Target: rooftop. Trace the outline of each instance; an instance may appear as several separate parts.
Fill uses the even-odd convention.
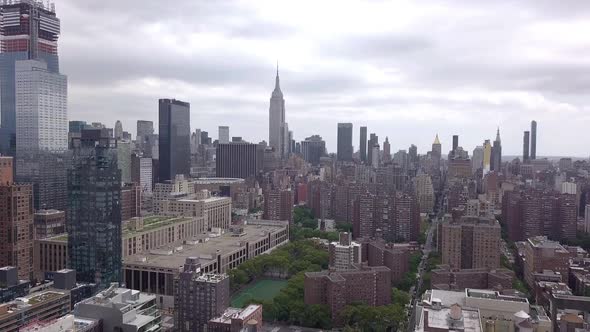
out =
[[[528,243],[532,245],[532,246],[536,248],[549,249],[555,249],[561,252],[568,253],[570,253],[558,242],[549,240],[546,236],[537,236],[528,239]]]
[[[151,216],[149,217],[143,217],[143,228],[137,230],[133,228],[133,222],[138,219],[132,217],[131,222],[126,222],[123,227],[122,236],[125,237],[136,233],[148,231],[159,228],[178,223],[186,222],[192,218],[183,217],[169,216]]]
[[[124,264],[131,265],[156,266],[165,268],[178,269],[184,265],[186,258],[195,257],[204,265],[217,259],[217,255],[226,255],[242,248],[248,243],[257,241],[268,236],[268,234],[280,231],[287,227],[286,221],[284,224],[276,225],[249,225],[239,226],[244,230],[235,232],[229,231],[222,234],[206,234],[184,241],[178,241],[168,246],[147,253],[143,253],[127,256],[124,260]]]
[[[245,180],[240,178],[197,178],[199,179],[195,179],[192,181],[196,184],[204,184],[202,185],[211,184],[226,184],[245,183]]]
[[[457,313],[460,315],[460,319],[455,320],[450,317],[454,308],[442,308],[438,309],[428,308],[423,308],[422,312],[420,316],[420,321],[415,330],[421,332],[425,330],[424,313],[426,310],[428,313],[428,328],[437,328],[445,330],[454,330],[468,332],[478,332],[482,331],[479,312],[476,310],[462,309]]]
[[[504,301],[524,303],[528,303],[528,299],[520,297],[515,296],[503,295],[496,291],[487,290],[471,289],[467,289],[465,290],[467,297],[474,298],[487,299]]]
[[[227,324],[231,324],[231,319],[239,319],[244,320],[246,319],[255,312],[262,307],[259,305],[251,304],[244,308],[236,308],[228,307],[222,315],[214,318],[209,321]]]
[[[68,296],[67,293],[55,290],[48,290],[23,297],[19,297],[13,301],[1,304],[0,305],[0,318],[4,316],[9,315],[23,311],[27,310],[33,306],[40,304],[62,297]],[[69,299],[67,302],[69,303]]]

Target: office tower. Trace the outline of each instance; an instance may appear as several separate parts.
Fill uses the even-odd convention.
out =
[[[530,135],[531,133],[530,144],[530,156],[531,160],[535,160],[536,158],[536,147],[537,127],[537,122],[533,120],[531,123],[531,130]]]
[[[367,161],[367,127],[365,126],[361,126],[360,129],[360,143],[359,141],[360,157],[361,161],[366,163]]]
[[[352,133],[353,127],[352,123],[338,123],[337,142],[337,161],[352,161],[353,150],[352,139]]]
[[[124,183],[121,189],[121,220],[124,221],[141,215],[141,202],[142,198],[140,186],[134,183]]]
[[[136,141],[135,139],[137,149],[142,152],[143,157],[153,157],[153,146],[157,146],[154,135],[154,126],[152,121],[142,120],[137,120],[137,126]]]
[[[490,143],[490,140],[485,140],[483,146],[483,168],[484,174],[488,173],[489,172],[491,168],[491,164],[492,146]]]
[[[207,330],[207,324],[209,320],[222,314],[229,305],[229,277],[224,274],[202,274],[199,259],[195,257],[191,257],[186,259],[183,269],[178,278],[174,279],[174,324],[177,331],[182,332],[198,332]]]
[[[388,139],[387,135],[385,141],[383,144],[383,162],[386,163],[390,161],[391,159],[391,148]]]
[[[433,211],[434,205],[435,200],[434,189],[430,175],[426,174],[419,174],[414,178],[416,196],[418,199],[421,214],[422,213],[430,213]]]
[[[216,177],[233,178],[243,178],[256,177],[263,170],[264,148],[262,145],[249,143],[230,143],[226,144],[218,144],[216,148]]]
[[[523,162],[528,162],[529,160],[529,131],[524,131],[523,140]]]
[[[230,142],[229,136],[230,137],[229,131],[229,127],[227,126],[219,126],[218,129],[218,143],[222,144],[226,144]]]
[[[585,216],[584,223],[584,230],[586,233],[590,233],[590,204],[587,204],[585,207],[585,211],[584,218]]]
[[[16,62],[22,60],[41,60],[46,63],[47,71],[53,73],[59,73],[59,67],[57,47],[57,42],[60,31],[60,22],[55,13],[55,6],[35,1],[3,1],[0,5],[0,24],[1,28],[0,33],[0,109],[1,113],[0,122],[0,154],[13,156],[16,154],[17,108],[16,90],[17,86],[16,75]]]
[[[294,192],[289,189],[273,189],[264,191],[264,211],[263,218],[267,220],[273,220],[288,221],[291,225],[293,218]]]
[[[114,131],[114,138],[118,140],[122,139],[123,137],[123,129],[122,124],[120,120],[117,120],[115,124]]]
[[[153,186],[153,164],[151,158],[143,158],[138,156],[134,154],[131,160],[131,170],[132,182],[138,184],[143,194],[151,194]]]
[[[281,130],[282,135],[281,136],[281,142],[280,142],[282,154],[282,158],[286,158],[289,156],[290,150],[290,138],[289,134],[288,123],[283,123]]]
[[[202,137],[201,133],[202,133],[201,129],[195,129],[194,135],[195,133],[195,139],[194,143],[197,147],[198,146],[204,143],[202,141]]]
[[[173,99],[159,99],[159,180],[164,181],[173,179],[178,175],[190,176],[190,104],[188,103]]]
[[[345,232],[339,232],[339,241],[331,242],[329,246],[329,266],[331,270],[347,270],[356,269],[355,265],[361,264],[362,255],[361,254],[361,246],[359,243],[352,241],[352,234]]]
[[[325,142],[320,135],[314,135],[309,137],[308,137],[303,141],[301,143],[301,152],[305,161],[312,164],[313,166],[317,166],[320,162],[320,158],[325,155]]]
[[[498,127],[496,138],[493,143],[492,149],[491,164],[491,170],[493,170],[497,172],[500,172],[502,167],[502,149],[499,129]]]
[[[411,171],[410,175],[412,176],[416,174],[416,170],[418,169],[419,161],[418,157],[417,148],[413,143],[409,148],[408,151],[408,155],[409,161],[408,159],[409,164],[409,168]]]
[[[117,161],[116,141],[111,139],[105,129],[89,129],[83,130],[80,138],[74,138],[72,143],[73,151],[72,165],[68,171],[68,207],[67,220],[69,263],[69,267],[76,270],[78,281],[94,283],[103,288],[121,280],[121,235],[121,172],[118,168]]]
[[[437,134],[434,141],[432,145],[431,155],[433,160],[433,167],[437,172],[440,168],[440,162],[442,155],[442,146],[439,140],[438,134]]]
[[[65,233],[66,231],[65,227],[66,221],[65,211],[53,210],[37,210],[34,214],[34,236],[35,240],[54,236]]]
[[[371,165],[375,168],[379,167],[381,158],[380,157],[380,147],[378,143],[376,143],[370,148],[371,152]]]
[[[46,62],[37,60],[24,60],[15,62],[15,75],[16,87],[15,91],[16,121],[16,180],[21,183],[32,183],[34,187],[34,204],[36,209],[48,209],[52,208],[64,210],[66,206],[66,153],[68,149],[67,92],[67,77],[51,70]]]
[[[275,87],[270,98],[269,115],[269,146],[273,148],[277,157],[283,158],[284,154],[285,121],[285,101],[283,97],[283,94],[280,88],[278,67],[277,65],[277,70],[275,82]]]
[[[0,156],[0,185],[6,185],[13,182],[14,181],[13,172],[13,157]]]
[[[440,249],[442,256],[442,263],[448,265],[453,269],[487,268],[491,269],[500,267],[500,250],[498,249],[500,244],[500,226],[497,220],[483,217],[473,217],[465,216],[456,221],[444,221],[440,227]]]
[[[473,150],[472,161],[472,173],[475,173],[478,169],[482,169],[483,171],[484,148],[483,146],[478,146]]]
[[[117,157],[118,161],[117,162],[118,166],[121,171],[121,179],[122,183],[129,183],[132,181],[131,174],[131,142],[126,140],[117,140]]]
[[[367,144],[367,160],[369,165],[372,165],[373,157],[373,149],[374,145],[379,144],[378,136],[374,133],[371,133],[370,136],[369,140]]]
[[[209,145],[211,144],[211,140],[208,135],[208,132],[206,131],[201,131],[201,144],[205,145]]]
[[[0,230],[0,266],[14,266],[18,268],[18,275],[20,279],[33,280],[33,246],[34,242],[33,203],[33,186],[30,184],[16,184],[11,181],[0,183]],[[6,178],[10,180],[10,176]]]
[[[459,136],[457,135],[453,135],[452,138],[452,150],[453,154],[457,150],[459,142]]]

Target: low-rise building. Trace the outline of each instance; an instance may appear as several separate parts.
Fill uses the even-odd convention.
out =
[[[80,302],[75,306],[74,311],[75,316],[81,318],[87,318],[101,321],[102,331],[142,332],[144,331],[157,332],[161,331],[161,317],[156,305],[156,296],[151,294],[147,294],[134,290],[123,288],[119,288],[117,284],[112,284],[109,288],[92,297]]]
[[[230,332],[253,331],[261,331],[262,325],[262,305],[251,304],[244,308],[234,308],[230,307],[225,310],[222,315],[209,320],[208,325],[208,332]]]
[[[24,296],[29,293],[30,285],[30,281],[26,280],[18,280],[18,268],[10,266],[5,267],[0,268],[0,303],[3,303],[11,301],[18,297]]]
[[[173,288],[174,280],[178,275],[186,259],[190,257],[195,257],[199,258],[202,273],[226,273],[249,259],[268,252],[281,245],[288,242],[289,236],[288,223],[283,221],[250,220],[247,225],[235,227],[227,231],[220,231],[198,236],[185,240],[172,243],[165,247],[127,256],[123,261],[124,281],[128,287],[142,291],[157,294],[159,305],[164,308],[172,308],[174,304],[174,295]]]
[[[78,318],[71,314],[69,314],[59,318],[42,322],[34,322],[20,328],[19,332],[37,332],[41,331],[46,332],[61,332],[65,331],[68,332],[72,331],[79,332],[103,332],[102,328],[98,320]]]
[[[18,298],[8,303],[0,304],[0,331],[7,332],[16,332],[22,327],[34,321],[43,321],[52,320],[63,316],[70,312],[70,297],[67,291],[46,290],[23,297]]]
[[[431,284],[433,289],[446,290],[455,290],[460,291],[467,288],[482,289],[511,289],[513,281],[515,277],[514,272],[510,270],[501,268],[499,269],[468,269],[452,270],[449,266],[441,265],[431,271]]]

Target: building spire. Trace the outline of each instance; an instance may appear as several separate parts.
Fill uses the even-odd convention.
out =
[[[439,140],[438,134],[437,133],[433,144],[438,145],[440,145],[441,144]]]
[[[501,141],[500,136],[499,126],[497,129],[496,141],[500,142]]]
[[[282,93],[280,87],[279,76],[279,72],[278,61],[277,59],[276,76],[275,83],[275,87],[273,92],[273,96],[279,96],[279,94],[282,98]]]

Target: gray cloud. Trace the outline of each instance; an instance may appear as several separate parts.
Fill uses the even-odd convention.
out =
[[[215,133],[218,125],[230,125],[232,134],[253,141],[267,139],[268,102],[274,83],[274,60],[281,58],[281,84],[287,103],[287,119],[298,140],[320,132],[334,150],[337,121],[353,121],[356,127],[366,125],[381,137],[389,136],[395,151],[415,143],[425,152],[437,131],[446,143],[452,134],[461,134],[461,144],[468,150],[494,134],[497,124],[502,128],[504,149],[509,154],[520,153],[522,132],[533,117],[539,121],[539,149],[542,154],[587,155],[585,121],[590,84],[590,60],[586,55],[590,44],[582,34],[569,33],[561,38],[558,28],[574,32],[590,17],[590,6],[583,1],[562,1],[538,0],[479,2],[461,0],[431,1],[418,4],[400,2],[399,11],[392,12],[388,20],[359,15],[356,21],[337,20],[345,15],[348,4],[338,2],[338,12],[329,6],[285,13],[264,4],[233,1],[167,1],[105,0],[98,2],[66,0],[56,6],[62,22],[62,35],[59,42],[62,71],[70,77],[70,118],[112,123],[119,118],[132,133],[137,118],[156,120],[157,99],[163,97],[183,98],[191,102],[191,125]],[[386,5],[390,2],[371,1],[366,7]]]

